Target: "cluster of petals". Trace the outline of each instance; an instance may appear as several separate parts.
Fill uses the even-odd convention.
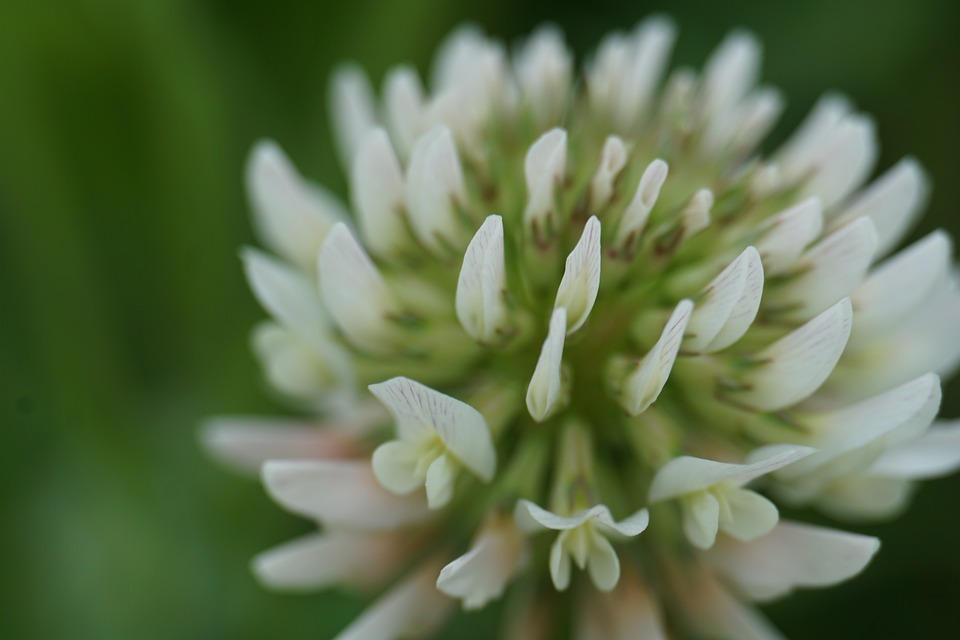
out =
[[[350,193],[348,204],[300,175],[275,142],[261,142],[252,151],[246,179],[258,234],[270,253],[245,248],[242,259],[252,291],[270,317],[251,336],[268,385],[309,418],[217,417],[204,428],[203,441],[216,457],[242,472],[257,473],[277,504],[316,523],[318,531],[271,549],[253,559],[253,573],[268,588],[306,590],[343,586],[376,595],[370,607],[338,636],[343,639],[423,637],[437,631],[457,602],[470,611],[504,597],[515,615],[503,624],[506,637],[552,637],[554,592],[573,588],[576,638],[779,638],[779,632],[751,606],[801,589],[834,585],[863,571],[880,546],[874,537],[782,520],[777,505],[809,506],[839,520],[880,519],[905,509],[916,482],[960,469],[960,423],[937,422],[942,379],[960,365],[960,289],[949,236],[937,230],[896,253],[924,205],[927,181],[918,163],[908,157],[869,182],[877,156],[873,122],[840,96],[826,95],[786,143],[765,156],[756,151],[784,107],[779,91],[757,84],[761,46],[751,35],[736,31],[720,44],[699,74],[687,68],[665,73],[676,30],[659,16],[604,39],[579,78],[559,30],[543,26],[512,52],[469,26],[453,33],[438,53],[428,89],[406,65],[387,72],[378,101],[363,70],[345,65],[333,77],[330,110]]]

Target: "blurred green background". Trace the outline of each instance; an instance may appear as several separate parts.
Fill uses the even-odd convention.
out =
[[[456,3],[386,0],[270,3],[235,0],[4,0],[0,5],[0,478],[0,637],[33,639],[222,638],[327,638],[360,610],[361,604],[338,594],[295,596],[273,594],[256,586],[246,566],[251,555],[310,527],[271,504],[256,481],[233,476],[208,462],[196,444],[196,425],[207,414],[275,411],[247,349],[247,331],[261,315],[244,284],[236,249],[252,241],[241,179],[244,157],[254,139],[277,138],[306,174],[343,191],[325,119],[325,88],[331,65],[344,57],[362,61],[377,82],[390,64],[408,60],[425,70],[434,46],[452,26],[470,19],[509,41],[547,19],[562,25],[578,55],[587,52],[608,29],[628,27],[653,9],[670,13],[682,28],[675,61],[698,65],[729,28],[744,26],[756,32],[766,44],[765,80],[782,88],[791,100],[778,136],[796,124],[823,89],[843,89],[878,120],[884,168],[909,152],[922,160],[936,183],[931,205],[917,236],[940,225],[960,232],[956,204],[960,199],[960,79],[960,2],[913,0],[781,3],[765,1],[578,2],[522,3],[515,0],[472,0]],[[833,590],[802,593],[768,611],[791,638],[955,638],[960,624],[960,477],[926,485],[908,515],[893,524],[859,528],[882,537],[883,551],[861,579]],[[489,637],[489,614],[450,630],[451,637]],[[957,383],[946,387],[945,416],[960,416]]]

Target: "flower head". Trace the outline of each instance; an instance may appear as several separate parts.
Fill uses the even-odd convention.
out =
[[[876,157],[873,123],[840,96],[825,96],[787,143],[769,152],[757,151],[784,104],[777,90],[756,85],[761,47],[750,34],[733,33],[697,73],[684,68],[664,76],[675,32],[668,20],[654,18],[605,39],[578,77],[559,30],[543,27],[512,53],[474,28],[458,29],[440,49],[428,91],[408,66],[387,73],[379,103],[364,73],[354,66],[339,69],[332,84],[333,125],[350,188],[350,208],[299,175],[275,143],[257,144],[247,171],[257,231],[274,256],[247,249],[243,258],[252,290],[272,318],[254,332],[253,344],[270,384],[312,416],[313,426],[252,419],[220,419],[205,431],[208,447],[243,470],[259,468],[269,494],[285,508],[317,521],[321,531],[258,555],[253,571],[269,587],[296,589],[346,585],[385,591],[341,638],[426,636],[440,625],[454,598],[471,610],[505,597],[516,614],[506,628],[548,635],[553,594],[569,588],[576,597],[576,628],[582,637],[778,637],[748,602],[773,599],[800,587],[829,586],[861,572],[879,547],[874,538],[780,520],[777,504],[811,505],[839,518],[883,517],[903,507],[914,482],[960,468],[958,426],[929,427],[939,410],[940,380],[960,363],[960,294],[948,236],[938,231],[890,257],[923,205],[927,184],[918,163],[907,158],[868,184]]]

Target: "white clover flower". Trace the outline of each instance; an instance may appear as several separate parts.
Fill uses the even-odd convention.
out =
[[[383,594],[339,638],[417,638],[435,633],[457,598],[468,611],[506,598],[505,637],[549,637],[557,631],[552,591],[571,589],[577,638],[778,638],[780,633],[748,604],[846,580],[863,570],[880,546],[875,538],[780,520],[778,505],[811,505],[838,519],[883,518],[905,507],[915,482],[960,469],[960,424],[933,424],[940,405],[940,379],[960,365],[960,289],[949,236],[939,230],[891,256],[920,213],[928,186],[918,162],[906,158],[871,183],[877,149],[872,121],[841,97],[828,94],[780,149],[757,150],[784,106],[780,92],[757,84],[761,46],[750,34],[733,33],[698,72],[684,68],[664,76],[675,33],[667,19],[655,18],[604,39],[579,76],[558,29],[543,27],[512,52],[472,27],[457,30],[442,47],[427,85],[406,65],[386,73],[380,102],[362,69],[343,66],[331,82],[334,131],[348,179],[350,209],[300,176],[276,144],[262,141],[253,151],[246,174],[257,232],[272,256],[250,248],[242,253],[248,281],[271,320],[254,330],[253,343],[270,385],[311,415],[303,421],[225,417],[207,425],[202,440],[220,459],[243,471],[259,471],[268,492],[281,506],[316,521],[320,530],[257,556],[253,573],[270,588],[302,590],[347,585]]]

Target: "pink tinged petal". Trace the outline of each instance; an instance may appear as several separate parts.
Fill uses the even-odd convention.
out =
[[[532,144],[526,155],[524,167],[528,198],[524,213],[524,220],[527,227],[537,229],[540,236],[553,231],[558,223],[555,205],[556,191],[565,179],[567,148],[567,132],[559,128],[555,128],[545,133]]]
[[[658,341],[650,351],[623,380],[621,388],[621,405],[631,415],[635,416],[640,414],[656,401],[665,386],[678,355],[685,331],[693,310],[693,304],[688,300],[683,300],[677,306],[668,320]]]
[[[745,489],[736,489],[725,492],[724,496],[726,509],[729,513],[728,517],[721,516],[720,527],[723,531],[737,540],[746,541],[755,540],[768,534],[777,523],[779,516],[777,508],[770,500],[752,491]]]
[[[656,159],[648,165],[641,177],[634,197],[622,214],[618,226],[614,245],[617,251],[624,252],[631,250],[640,234],[645,230],[651,210],[656,203],[661,189],[668,175],[668,166],[666,162],[660,159]]]
[[[409,247],[411,241],[404,219],[405,190],[402,169],[386,132],[379,127],[369,131],[360,143],[350,172],[350,188],[353,205],[365,243],[376,256],[392,256]]]
[[[842,201],[864,182],[874,167],[878,154],[875,130],[872,120],[863,115],[853,115],[845,118],[837,125],[832,135],[831,144],[825,148],[823,155],[817,160],[813,174],[802,190],[805,195],[819,196],[826,210]]]
[[[320,289],[326,306],[337,325],[349,341],[359,348],[375,352],[388,350],[394,346],[395,333],[390,316],[397,315],[397,304],[373,262],[344,224],[337,224],[329,233],[321,250],[318,264]]]
[[[822,206],[819,199],[814,197],[803,201],[779,213],[772,218],[769,229],[758,241],[756,246],[761,255],[765,271],[769,275],[779,275],[792,270],[805,249],[820,236],[823,226]]]
[[[686,494],[709,489],[721,483],[736,487],[744,485],[757,478],[792,464],[816,451],[809,447],[786,445],[773,445],[756,450],[749,456],[756,461],[746,464],[733,464],[686,456],[675,458],[659,469],[652,483],[649,495],[650,502],[655,503],[681,496]]]
[[[937,424],[920,437],[885,452],[870,468],[870,473],[878,476],[914,480],[923,480],[945,476],[960,470],[960,421]]]
[[[549,330],[545,340],[526,394],[526,405],[531,416],[538,422],[544,421],[560,408],[564,400],[561,368],[564,343],[567,328],[566,309],[561,307],[554,310],[551,317]]]
[[[379,484],[367,462],[355,461],[269,461],[262,466],[262,480],[268,492],[275,501],[292,512],[313,518],[327,526],[366,531],[380,531],[389,530],[421,522],[431,515],[426,503],[418,496],[400,497],[386,490]]]
[[[567,311],[567,335],[573,333],[584,324],[595,302],[600,284],[601,258],[601,223],[595,215],[586,222],[581,238],[566,260],[565,270],[557,292],[554,308],[564,307]]]
[[[550,25],[539,27],[524,44],[516,56],[514,65],[519,88],[537,120],[542,123],[553,122],[562,116],[570,94],[573,62],[571,54],[565,44],[560,30]]]
[[[483,529],[469,551],[444,567],[437,580],[437,588],[448,595],[461,599],[465,610],[472,610],[484,607],[487,603],[500,597],[507,585],[522,567],[526,556],[526,541],[520,531],[506,518],[493,518]]]
[[[445,254],[450,247],[463,248],[464,232],[457,209],[465,199],[465,189],[463,172],[451,130],[440,124],[419,137],[413,148],[406,176],[406,197],[407,213],[415,235],[425,247],[438,254]]]
[[[437,629],[452,609],[453,600],[436,589],[435,581],[439,566],[430,562],[389,590],[369,607],[352,623],[337,636],[335,640],[361,640],[415,638],[428,636]]]
[[[945,282],[951,267],[952,243],[949,236],[942,231],[935,231],[876,267],[862,284],[856,288],[851,296],[855,311],[851,344],[859,344],[878,337],[901,323],[917,309],[923,301]]]
[[[719,528],[720,514],[720,504],[716,496],[707,491],[701,491],[689,495],[684,498],[682,527],[687,540],[696,547],[702,549],[709,549],[715,542]]]
[[[403,159],[408,157],[417,138],[422,132],[424,124],[424,112],[425,108],[422,84],[415,70],[407,66],[399,66],[389,72],[384,81],[384,103],[385,119],[395,146]]]
[[[249,195],[255,215],[254,222],[259,235],[265,244],[288,260],[306,270],[311,270],[324,238],[335,223],[348,219],[348,215],[339,201],[331,194],[313,185],[306,183],[277,144],[271,141],[261,141],[253,148],[247,164],[246,181]]]
[[[697,353],[708,353],[724,349],[739,340],[752,324],[758,311],[763,290],[763,268],[760,256],[755,248],[749,246],[744,252],[718,275],[705,289],[703,296],[696,304],[686,328],[683,349]]]
[[[794,404],[806,398],[816,391],[831,373],[845,347],[850,334],[853,313],[849,299],[844,299],[805,324],[758,353],[754,358],[758,364],[742,374],[741,381],[748,386],[745,390],[737,392],[737,399],[760,410],[776,411]]]
[[[362,449],[357,441],[343,434],[322,429],[320,425],[311,425],[290,421],[271,419],[232,417],[219,417],[207,421],[201,429],[200,438],[205,449],[220,461],[242,472],[257,473],[264,462],[271,459],[310,459],[347,458],[360,453]]]
[[[507,309],[504,297],[506,284],[503,227],[502,218],[496,214],[487,217],[467,247],[459,276],[455,301],[456,313],[461,325],[470,336],[482,344],[494,344],[501,340],[507,328]]]
[[[323,345],[330,341],[326,331],[330,326],[330,320],[324,308],[315,284],[299,271],[254,249],[246,249],[242,253],[247,279],[256,297],[263,307],[279,322],[313,345]]]
[[[769,535],[748,543],[738,542],[731,539],[721,539],[708,556],[709,562],[752,601],[765,602],[787,595],[797,588],[817,588],[835,585],[861,573],[879,549],[880,543],[877,538],[794,522],[780,522]]]
[[[609,136],[606,140],[601,152],[600,164],[593,176],[590,185],[590,201],[589,210],[595,211],[606,206],[613,195],[615,182],[627,162],[629,154],[623,140],[616,136]]]
[[[482,414],[469,405],[407,378],[398,377],[370,386],[371,392],[380,399],[396,420],[397,433],[400,440],[414,442],[435,436],[439,437],[447,451],[472,472],[486,482],[492,480],[496,467],[496,454],[487,424]]]
[[[867,216],[872,220],[878,235],[877,255],[881,257],[897,246],[913,225],[926,203],[929,190],[929,181],[921,166],[912,158],[905,158],[867,186],[838,216],[835,224],[838,226],[862,216]]]
[[[288,591],[308,591],[333,587],[343,583],[360,587],[373,587],[389,578],[406,558],[403,546],[394,536],[335,532],[304,536],[261,553],[253,559],[252,569],[261,584],[269,588]]]
[[[701,637],[726,638],[741,640],[786,640],[758,611],[744,605],[734,597],[708,572],[702,571],[685,586],[683,599],[686,606],[686,621]]]
[[[668,640],[660,620],[659,608],[647,588],[629,570],[622,577],[614,590],[608,594],[592,594],[580,599],[580,606],[577,615],[577,631],[574,637],[578,640]]]
[[[872,262],[876,247],[876,234],[869,218],[862,217],[839,229],[815,245],[804,254],[797,266],[800,274],[782,286],[771,291],[771,298],[775,304],[787,307],[783,313],[790,318],[805,319],[816,315],[850,294],[863,280]]]
[[[342,166],[346,168],[352,167],[355,155],[362,141],[370,131],[377,126],[376,106],[371,85],[365,73],[358,65],[346,64],[336,68],[331,78],[329,113],[331,114],[332,126]]]

